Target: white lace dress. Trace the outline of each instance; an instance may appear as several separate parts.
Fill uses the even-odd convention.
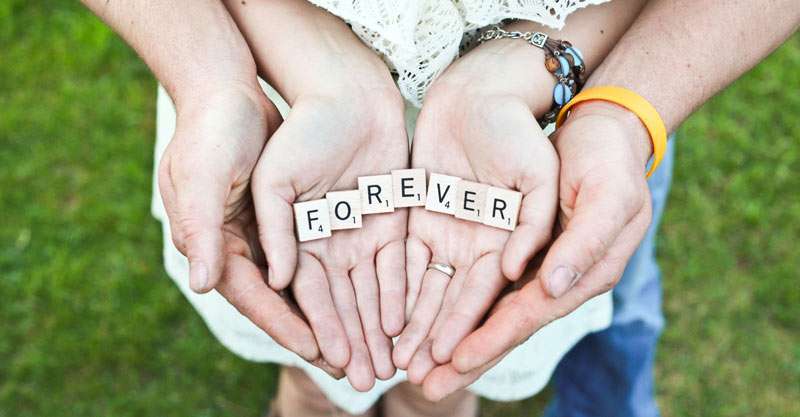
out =
[[[398,86],[411,105],[407,107],[406,118],[409,132],[413,132],[417,113],[427,87],[459,53],[462,43],[469,42],[469,32],[510,17],[536,21],[559,29],[569,13],[585,5],[605,2],[598,0],[309,0],[350,22],[353,30],[398,72]],[[351,388],[345,379],[337,381],[280,346],[243,316],[215,291],[199,296],[188,288],[188,262],[172,244],[167,216],[158,189],[154,171],[152,213],[163,224],[164,260],[167,273],[204,320],[215,337],[231,351],[247,360],[276,363],[303,368],[335,404],[349,413],[361,413],[370,407],[389,388],[407,378],[401,370],[390,381],[378,381],[370,392],[360,393]],[[532,396],[545,386],[561,357],[586,334],[607,327],[611,320],[612,306],[610,292],[591,300],[566,317],[549,324],[516,349],[468,388],[472,391],[491,400],[510,401]],[[159,87],[157,113],[156,167],[175,129],[175,109],[164,89]],[[264,83],[263,88],[285,116],[290,109],[275,91]]]

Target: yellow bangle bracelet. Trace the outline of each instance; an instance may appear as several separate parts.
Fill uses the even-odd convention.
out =
[[[644,98],[632,91],[621,87],[611,86],[600,86],[585,89],[561,108],[556,120],[556,127],[561,126],[570,108],[579,103],[591,100],[602,100],[614,103],[627,109],[636,115],[647,129],[653,146],[653,162],[646,175],[649,178],[659,165],[665,153],[667,141],[667,134],[665,124],[655,108]]]

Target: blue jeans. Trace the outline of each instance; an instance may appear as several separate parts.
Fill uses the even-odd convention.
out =
[[[664,320],[661,309],[661,298],[660,271],[655,258],[655,245],[656,233],[665,205],[671,180],[674,156],[674,138],[670,139],[663,163],[648,181],[653,201],[653,222],[640,246],[631,258],[620,281],[613,291],[614,312],[610,327],[600,332],[589,334],[571,349],[560,362],[554,374],[555,396],[545,413],[545,417],[658,417],[659,413],[654,394],[653,366],[657,342],[664,325]]]

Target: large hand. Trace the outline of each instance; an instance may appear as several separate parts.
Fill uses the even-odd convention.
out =
[[[651,152],[648,134],[636,117],[623,108],[605,102],[589,102],[577,106],[565,124],[557,132],[555,142],[561,161],[560,198],[560,222],[564,230],[552,244],[533,280],[506,296],[483,326],[465,339],[455,350],[452,363],[434,370],[425,381],[425,391],[430,399],[440,398],[472,382],[508,352],[546,324],[569,313],[594,296],[612,289],[621,276],[628,260],[644,236],[651,220],[651,204],[643,168]]]
[[[473,73],[462,77],[461,65],[476,69],[487,56],[479,53],[463,58],[437,82],[429,93],[418,120],[413,146],[412,166],[425,168],[429,172],[447,174],[471,181],[519,191],[523,194],[518,226],[513,233],[451,216],[415,208],[410,213],[407,247],[408,293],[407,307],[414,309],[394,351],[393,359],[398,367],[407,369],[410,382],[420,383],[436,364],[449,362],[455,346],[473,330],[508,282],[521,276],[528,261],[549,240],[556,210],[558,162],[554,148],[539,127],[529,106],[516,94],[508,93],[504,85],[493,89],[488,79],[476,79]],[[452,280],[438,270],[426,270],[429,261],[455,266],[456,273]]]
[[[250,177],[267,137],[280,123],[280,116],[274,106],[269,103],[253,80],[253,85],[220,86],[213,91],[182,102],[177,108],[177,124],[176,131],[160,162],[158,181],[169,219],[174,242],[179,250],[188,257],[190,265],[190,285],[194,291],[203,292],[216,288],[231,304],[279,343],[337,377],[342,374],[320,360],[317,344],[308,325],[296,315],[290,305],[266,284],[266,267],[263,254],[259,249],[250,189]]]

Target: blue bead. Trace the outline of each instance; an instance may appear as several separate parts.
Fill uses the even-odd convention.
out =
[[[560,64],[559,72],[560,72],[562,76],[566,77],[569,75],[570,71],[570,66],[568,61],[562,56],[558,56],[558,60]]]
[[[580,60],[582,64],[584,60],[584,58],[582,54],[578,48],[574,47],[569,47],[564,50]],[[576,64],[577,66],[577,61]]]
[[[555,87],[553,91],[553,97],[554,101],[558,106],[562,106],[569,101],[572,97],[572,93],[570,89],[564,84],[558,83]]]

